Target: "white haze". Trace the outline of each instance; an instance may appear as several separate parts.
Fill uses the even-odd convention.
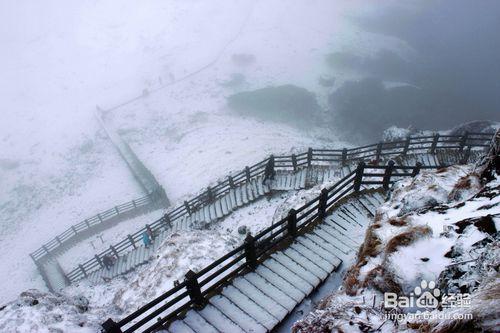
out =
[[[225,97],[236,91],[220,86],[235,73],[243,73],[247,81],[246,89],[251,90],[273,85],[293,84],[314,92],[324,110],[328,110],[328,96],[346,81],[361,78],[364,74],[348,71],[333,72],[325,61],[326,54],[342,51],[369,58],[382,50],[390,50],[405,59],[413,59],[415,51],[407,42],[394,36],[366,31],[353,19],[371,15],[379,10],[376,2],[339,0],[205,0],[92,1],[34,0],[16,1],[0,0],[0,94],[0,279],[4,282],[0,294],[0,302],[8,301],[27,288],[45,288],[28,254],[71,225],[110,207],[143,195],[127,169],[102,132],[94,116],[95,108],[109,109],[141,94],[144,89],[154,90],[161,84],[173,84],[139,101],[113,111],[114,125],[125,131],[126,138],[155,174],[176,204],[231,171],[255,162],[272,152],[287,152],[313,146],[339,147],[345,145],[331,128],[301,130],[290,126],[234,116],[227,110]],[[231,63],[231,56],[238,53],[253,54],[256,60],[254,66],[242,68]],[[335,77],[335,87],[326,88],[318,84],[318,78],[324,75]],[[185,77],[189,79],[174,83]]]

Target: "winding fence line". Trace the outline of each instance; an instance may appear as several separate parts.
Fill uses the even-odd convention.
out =
[[[155,332],[169,329],[170,324],[188,315],[192,321],[194,316],[198,316],[203,322],[200,327],[207,329],[213,327],[198,314],[206,305],[219,305],[219,311],[226,318],[234,317],[234,304],[247,315],[254,314],[255,327],[256,331],[267,332],[275,326],[276,320],[270,323],[268,314],[274,312],[264,304],[259,309],[258,302],[250,302],[252,298],[265,298],[260,294],[272,286],[250,289],[249,293],[259,293],[257,295],[242,294],[245,286],[233,288],[229,283],[245,283],[240,277],[249,277],[262,264],[271,260],[278,267],[276,272],[283,269],[290,272],[296,269],[305,281],[314,280],[313,286],[320,283],[319,277],[325,278],[325,269],[321,270],[320,266],[312,264],[311,260],[318,258],[318,254],[300,245],[295,245],[298,238],[302,237],[301,243],[309,239],[303,237],[325,220],[330,212],[344,202],[351,195],[359,195],[364,187],[380,187],[387,191],[392,183],[405,177],[414,177],[423,169],[436,169],[442,165],[424,165],[418,161],[414,166],[398,165],[391,159],[387,165],[370,165],[361,160],[355,168],[331,187],[323,189],[319,195],[299,208],[290,210],[288,216],[253,236],[248,235],[244,243],[197,272],[190,271],[186,273],[184,281],[117,322],[110,318],[102,324],[105,333],[127,333],[139,330],[143,332]],[[384,150],[375,145],[376,151],[359,149],[371,157],[381,157]],[[456,146],[449,141],[445,143],[447,149],[463,150],[463,140],[459,140]],[[223,305],[220,299],[211,300],[221,292],[232,301]],[[316,242],[317,251],[324,251],[327,246],[340,244],[327,244],[322,247]],[[338,262],[331,261],[322,264],[334,269]],[[246,331],[236,324],[233,319],[232,324],[241,331]],[[295,249],[285,251],[292,243]],[[464,158],[471,155],[467,154],[459,157],[464,162]],[[321,155],[325,157],[325,149]],[[171,332],[178,331],[175,327]],[[187,324],[182,320],[181,325]],[[308,266],[312,271],[307,271]]]
[[[268,194],[271,188],[267,185],[272,181],[272,189],[279,190],[297,189],[323,182],[326,178],[321,170],[328,170],[328,174],[342,175],[350,172],[352,164],[363,160],[375,165],[392,158],[402,163],[412,160],[416,162],[425,157],[424,164],[447,165],[466,162],[470,159],[475,160],[479,153],[478,149],[487,147],[493,134],[475,133],[468,133],[462,136],[439,135],[418,137],[409,137],[405,140],[368,145],[351,149],[308,149],[305,153],[282,156],[272,156],[241,171],[208,188],[196,197],[169,211],[161,218],[155,221],[123,240],[78,266],[66,275],[55,260],[55,256],[82,239],[93,233],[104,229],[115,221],[140,214],[144,211],[161,207],[164,191],[150,193],[144,197],[113,208],[73,226],[30,255],[39,269],[50,290],[57,290],[69,284],[87,277],[94,272],[104,268],[103,258],[108,255],[120,258],[141,245],[142,234],[148,230],[157,234],[179,226],[195,224],[201,221],[210,222],[227,215],[232,211],[222,203],[227,200],[240,206],[256,198],[251,196],[252,193]],[[51,282],[46,266],[58,266],[49,270],[63,275],[58,278],[58,283]],[[249,187],[248,197],[235,197],[235,192],[243,187]]]
[[[409,137],[405,140],[390,142],[385,142],[349,149],[315,149],[309,148],[305,153],[282,156],[272,156],[249,167],[232,176],[226,178],[213,187],[209,187],[199,195],[168,212],[161,218],[147,225],[133,234],[129,235],[123,240],[76,267],[66,275],[67,280],[72,283],[87,277],[92,273],[104,268],[103,260],[105,256],[122,257],[142,244],[142,235],[146,232],[158,234],[166,230],[171,230],[176,224],[200,222],[199,212],[209,207],[213,207],[215,202],[227,195],[239,187],[254,184],[256,180],[265,183],[282,174],[296,174],[308,172],[307,178],[311,179],[316,169],[330,167],[343,168],[350,172],[350,165],[363,161],[375,165],[394,158],[398,163],[398,158],[405,157],[401,162],[406,163],[413,160],[415,164],[423,155],[427,160],[423,164],[442,166],[460,163],[463,164],[470,160],[475,160],[481,153],[478,149],[489,147],[489,142],[494,134],[476,133],[468,133],[462,136],[442,135]],[[216,220],[225,214],[208,214],[210,221]]]
[[[96,112],[96,117],[122,158],[125,162],[146,195],[111,208],[72,226],[30,254],[30,255],[48,288],[52,291],[62,288],[71,282],[67,277],[57,261],[56,257],[82,240],[113,226],[120,222],[146,213],[157,209],[166,208],[170,205],[166,192],[153,175],[144,165],[125,141],[108,125],[100,114]]]

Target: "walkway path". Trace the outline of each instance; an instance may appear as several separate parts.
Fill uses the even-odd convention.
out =
[[[210,298],[207,305],[201,310],[190,309],[182,320],[173,321],[165,332],[173,333],[238,332],[270,332],[305,298],[323,281],[338,268],[343,258],[351,255],[359,246],[365,231],[376,209],[384,200],[382,194],[371,192],[349,201],[335,210],[310,232],[299,237],[286,249],[275,253],[257,267],[254,271],[238,277],[222,289],[221,293]]]

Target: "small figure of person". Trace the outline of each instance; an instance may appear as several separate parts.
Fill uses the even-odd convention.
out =
[[[155,236],[155,235],[151,229],[149,228],[148,227],[147,231],[146,231],[149,237],[151,242],[154,242]]]
[[[152,243],[150,235],[150,231],[148,230],[142,234],[142,239],[145,247],[148,248],[151,244]]]
[[[114,265],[115,261],[113,256],[109,254],[105,254],[103,257],[102,261],[106,269],[108,270]]]

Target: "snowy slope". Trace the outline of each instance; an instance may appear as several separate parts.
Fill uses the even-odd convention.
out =
[[[407,46],[392,38],[360,33],[349,20],[349,15],[364,14],[357,5],[347,1],[179,1],[154,1],[138,4],[132,1],[112,2],[83,1],[78,4],[54,0],[45,2],[1,3],[0,37],[7,52],[0,53],[0,88],[5,96],[0,131],[0,212],[2,267],[0,275],[6,282],[0,294],[0,300],[6,301],[24,289],[43,286],[27,254],[60,231],[88,216],[140,195],[136,185],[120,159],[100,130],[93,114],[96,105],[108,109],[140,94],[145,89],[153,91],[160,86],[166,87],[112,113],[115,124],[160,179],[174,199],[182,199],[232,170],[238,170],[272,152],[283,152],[312,145],[344,146],[333,133],[317,131],[311,133],[275,124],[264,124],[252,119],[236,119],[225,110],[225,96],[236,91],[221,85],[235,73],[246,75],[245,89],[288,83],[296,84],[316,92],[321,103],[329,91],[317,83],[319,75],[330,75],[324,63],[324,55],[335,50],[350,49],[360,53],[374,52],[381,47],[402,50],[411,53]],[[240,66],[231,61],[233,54],[252,53],[257,61],[252,66]],[[349,73],[335,73],[339,85]]]
[[[455,166],[433,172],[423,172],[414,179],[407,179],[396,183],[387,202],[378,209],[374,221],[367,231],[364,243],[360,249],[356,263],[351,266],[344,279],[343,289],[328,296],[319,307],[294,325],[293,332],[321,332],[326,329],[356,332],[379,329],[383,332],[409,332],[434,329],[438,332],[458,331],[462,332],[493,328],[498,317],[492,304],[498,304],[498,295],[494,292],[498,287],[498,273],[494,270],[498,263],[498,231],[500,227],[500,199],[499,194],[500,182],[497,178],[483,185],[471,166]],[[444,298],[440,298],[443,307],[427,309],[436,315],[473,313],[473,321],[464,320],[413,319],[397,322],[384,318],[383,301],[385,292],[393,292],[399,295],[418,295],[416,287],[427,288],[421,281],[435,281],[442,295],[470,293],[472,302],[469,308],[446,308]],[[413,313],[421,309],[413,305],[408,308],[400,308],[401,313]]]
[[[156,254],[147,264],[139,267],[127,274],[111,280],[94,283],[84,280],[62,290],[62,295],[47,294],[36,290],[28,291],[0,310],[0,330],[19,332],[34,330],[48,331],[57,328],[73,332],[96,332],[101,322],[108,317],[118,319],[173,287],[174,281],[183,279],[185,273],[189,270],[199,270],[220,257],[241,243],[245,236],[238,232],[239,227],[246,226],[251,232],[255,233],[282,218],[290,207],[298,207],[319,193],[320,185],[311,189],[286,193],[278,193],[270,198],[263,198],[203,230],[186,231],[170,235],[164,240]],[[89,244],[82,245],[72,251],[83,251],[89,248]],[[94,243],[99,247],[99,240],[93,239]],[[61,264],[66,264],[66,254]],[[82,311],[81,304],[85,305]]]

